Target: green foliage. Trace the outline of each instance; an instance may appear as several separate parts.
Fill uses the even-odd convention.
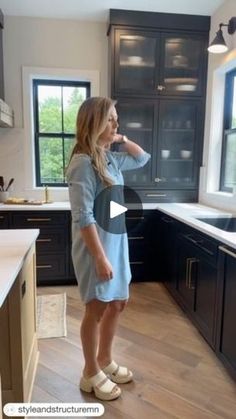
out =
[[[39,138],[40,160],[40,175],[42,183],[64,183],[65,179],[64,175],[65,169],[69,161],[70,156],[74,143],[74,138],[70,137],[75,134],[76,118],[79,107],[84,100],[84,97],[79,88],[74,88],[67,102],[64,101],[63,117],[64,121],[64,129],[63,131],[62,111],[61,100],[57,97],[49,97],[39,104],[39,129],[40,133],[51,134],[62,134],[59,138],[52,135],[46,138],[42,137]]]

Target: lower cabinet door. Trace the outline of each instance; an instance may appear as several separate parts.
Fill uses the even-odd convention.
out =
[[[217,272],[217,268],[216,265],[206,258],[202,254],[196,255],[198,261],[197,270],[197,274],[196,295],[194,311],[195,313],[195,318],[202,333],[210,345],[215,349],[215,327],[216,305]]]
[[[218,314],[217,329],[217,353],[230,372],[234,379],[236,379],[236,325],[235,327],[236,312],[236,252],[221,245],[220,249],[221,249],[219,261],[219,286],[220,290],[219,293],[220,297]]]
[[[179,296],[183,306],[193,312],[194,306],[195,297],[196,277],[196,272],[197,274],[196,266],[198,262],[197,258],[195,256],[195,248],[179,235],[178,237],[177,246],[178,244],[177,251],[177,292]]]

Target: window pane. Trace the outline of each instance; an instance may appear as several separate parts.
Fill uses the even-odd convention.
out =
[[[63,100],[64,122],[64,132],[73,134],[74,132],[75,134],[76,118],[79,107],[86,98],[86,87],[63,87]]]
[[[56,183],[64,183],[63,154],[63,147],[62,138],[47,138],[39,137],[40,169],[40,175],[41,183],[45,184]]]
[[[61,86],[46,86],[42,85],[38,87],[39,112],[39,133],[57,133],[62,132],[62,119],[61,96]]]
[[[236,76],[234,77],[234,81],[233,85],[234,87],[233,91],[233,95],[232,112],[232,129],[236,128]]]
[[[75,144],[75,140],[70,138],[65,138],[64,143],[64,163],[65,169],[68,166],[72,150]]]
[[[236,137],[236,133],[232,133],[227,135],[226,144],[225,164],[224,185],[224,186],[228,188],[232,188],[236,186]]]

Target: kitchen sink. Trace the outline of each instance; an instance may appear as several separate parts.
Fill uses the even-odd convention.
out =
[[[218,218],[206,218],[196,217],[198,220],[211,225],[222,230],[230,232],[236,232],[236,217]]]

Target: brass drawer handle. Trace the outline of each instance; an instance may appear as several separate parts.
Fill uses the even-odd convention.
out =
[[[125,218],[128,220],[142,220],[145,218],[143,216],[137,217],[129,217],[129,216]]]
[[[130,264],[135,264],[140,265],[145,263],[142,261],[136,261],[134,262],[130,262]]]
[[[27,218],[27,221],[30,222],[34,222],[35,221],[40,222],[47,221],[51,221],[51,218]]]
[[[166,197],[166,194],[160,194],[156,193],[158,194],[152,193],[147,193],[146,196],[149,197]]]
[[[132,237],[128,237],[129,240],[142,240],[145,238],[143,236],[139,236],[135,237],[136,236]]]
[[[39,242],[50,242],[53,240],[49,238],[47,239],[40,239],[36,240],[37,244]]]
[[[52,265],[37,265],[36,268],[39,269],[45,269],[52,268]]]

